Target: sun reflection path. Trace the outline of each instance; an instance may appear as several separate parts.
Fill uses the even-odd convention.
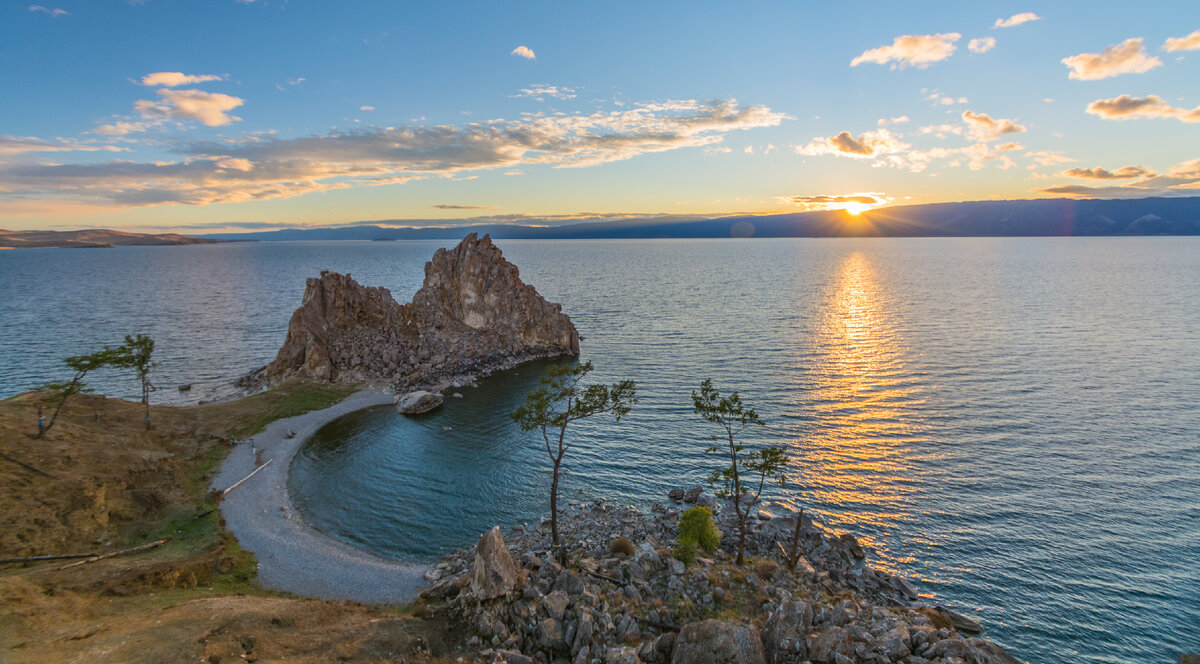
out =
[[[896,570],[910,559],[890,551],[888,542],[904,534],[905,525],[914,521],[923,459],[916,458],[913,444],[924,437],[912,414],[924,404],[917,379],[906,365],[901,321],[868,253],[857,250],[840,261],[811,340],[811,352],[802,352],[793,370],[795,392],[790,407],[789,435],[796,467],[799,505],[816,511],[821,521],[837,530],[852,531],[877,553],[872,564]]]

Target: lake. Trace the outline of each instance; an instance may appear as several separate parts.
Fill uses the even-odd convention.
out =
[[[563,496],[648,506],[672,488],[697,485],[718,462],[704,453],[711,430],[691,412],[690,393],[707,377],[723,392],[738,390],[768,423],[755,440],[786,444],[795,458],[788,486],[776,492],[835,530],[855,532],[872,550],[871,563],[910,576],[930,600],[951,606],[985,623],[988,636],[1030,662],[1173,661],[1175,653],[1200,647],[1200,337],[1200,238],[875,239],[498,241],[525,279],[572,317],[583,336],[582,357],[596,364],[595,380],[635,379],[642,401],[621,424],[599,419],[579,425],[568,458]],[[60,360],[140,332],[156,338],[158,404],[232,397],[231,379],[272,359],[308,278],[325,268],[350,273],[363,284],[386,286],[404,303],[420,285],[424,263],[442,242],[283,243],[0,252],[0,397],[64,376]],[[432,416],[405,419],[386,408],[354,414],[328,425],[302,450],[293,467],[292,495],[309,521],[331,535],[391,557],[422,561],[471,542],[488,526],[534,522],[547,512],[548,463],[537,439],[516,429],[506,416],[535,383],[542,365],[525,365],[460,391]],[[135,397],[139,387],[128,377],[100,373],[91,384],[107,394]]]

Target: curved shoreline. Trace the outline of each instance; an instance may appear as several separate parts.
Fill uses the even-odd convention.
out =
[[[385,559],[331,538],[305,524],[288,496],[287,483],[292,459],[302,444],[326,423],[351,412],[393,402],[393,395],[377,388],[357,392],[328,408],[274,421],[252,439],[267,464],[251,478],[226,495],[219,508],[226,526],[236,537],[241,547],[253,553],[258,561],[258,580],[264,587],[305,596],[380,604],[400,604],[412,601],[426,584],[424,576],[429,566]],[[223,490],[255,471],[255,454],[250,445],[240,444],[233,449],[212,481],[212,489]],[[292,438],[285,437],[289,431],[296,432]]]

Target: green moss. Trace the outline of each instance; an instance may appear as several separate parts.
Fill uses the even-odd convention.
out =
[[[247,397],[237,402],[248,411],[243,417],[238,418],[231,428],[230,435],[239,438],[252,436],[263,431],[267,425],[276,420],[296,416],[315,410],[327,408],[347,397],[358,389],[355,385],[298,383],[280,386],[269,391]]]

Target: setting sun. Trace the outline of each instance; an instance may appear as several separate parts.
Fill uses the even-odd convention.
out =
[[[844,208],[850,215],[857,216],[867,210],[871,209],[871,205],[859,202],[852,202],[846,204]]]

